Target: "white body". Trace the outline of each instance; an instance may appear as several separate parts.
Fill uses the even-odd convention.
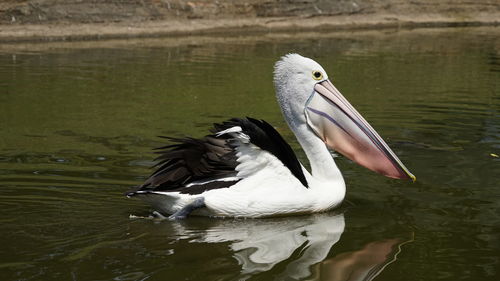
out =
[[[177,192],[156,192],[142,195],[141,198],[151,204],[156,209],[163,213],[170,214],[174,213],[200,197],[204,197],[206,207],[193,211],[193,215],[215,216],[222,217],[265,217],[289,214],[310,213],[326,211],[336,207],[343,201],[345,194],[345,184],[341,176],[325,181],[318,180],[304,169],[307,180],[309,184],[309,188],[304,187],[278,159],[268,152],[255,148],[239,157],[250,157],[238,167],[251,164],[255,164],[242,171],[237,175],[253,170],[255,171],[230,187],[210,190],[198,195],[181,194]]]
[[[229,134],[239,140],[238,153],[237,178],[242,179],[231,187],[209,190],[197,195],[182,194],[178,192],[153,192],[139,196],[162,213],[172,214],[200,197],[204,197],[205,207],[194,211],[192,215],[239,217],[262,217],[327,211],[338,206],[344,199],[346,190],[343,178],[333,159],[332,155],[323,141],[312,130],[308,125],[304,113],[306,102],[318,80],[312,77],[312,73],[318,71],[322,73],[322,79],[328,79],[326,72],[319,64],[312,60],[296,54],[286,56],[275,65],[275,75],[274,79],[277,99],[285,119],[297,138],[307,156],[311,166],[311,173],[302,167],[310,187],[305,187],[278,158],[270,153],[251,144],[249,137],[242,132],[240,127],[233,127],[217,134]]]

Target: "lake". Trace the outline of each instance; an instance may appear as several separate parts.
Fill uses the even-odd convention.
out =
[[[500,28],[457,28],[439,29],[289,33],[213,36],[26,44],[4,44],[0,46],[0,238],[0,275],[2,280],[377,280],[500,280]],[[249,116],[267,120],[291,143],[301,161],[307,164],[307,159],[283,119],[275,99],[272,81],[273,63],[291,51],[316,59],[326,69],[333,83],[384,138],[417,179],[416,183],[386,178],[359,166],[343,157],[335,158],[347,184],[347,197],[340,209],[316,215],[262,219],[226,219],[191,217],[183,221],[162,221],[145,218],[153,212],[147,204],[122,194],[151,174],[154,155],[151,149],[164,143],[158,135],[202,137],[212,124],[229,118]]]

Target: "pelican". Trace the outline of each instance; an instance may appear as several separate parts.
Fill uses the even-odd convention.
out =
[[[378,134],[333,85],[323,67],[313,60],[297,54],[289,54],[282,57],[274,66],[274,82],[277,99],[284,117],[304,151],[310,164],[311,172],[306,170],[282,136],[267,122],[249,117],[232,119],[214,125],[211,133],[202,138],[167,138],[174,143],[160,148],[156,171],[141,185],[125,194],[129,197],[138,197],[151,204],[158,214],[169,215],[168,219],[182,219],[190,215],[222,217],[265,217],[322,212],[338,207],[344,199],[346,191],[344,179],[333,158],[330,149],[341,154],[362,166],[391,178],[416,180],[415,178]]]

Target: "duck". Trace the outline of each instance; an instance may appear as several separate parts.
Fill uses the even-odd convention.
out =
[[[170,143],[157,149],[156,169],[143,183],[126,193],[127,197],[139,198],[152,206],[158,216],[172,220],[184,219],[189,216],[256,218],[308,214],[328,211],[340,206],[346,196],[346,184],[332,153],[339,153],[356,163],[382,175],[392,178],[416,180],[415,176],[410,172],[382,138],[330,81],[328,74],[320,64],[313,60],[295,53],[282,56],[274,65],[274,85],[277,100],[284,118],[304,152],[309,162],[310,172],[303,166],[290,146],[274,127],[265,121],[250,117],[230,119],[213,125],[208,134],[201,138],[183,138],[165,137]]]

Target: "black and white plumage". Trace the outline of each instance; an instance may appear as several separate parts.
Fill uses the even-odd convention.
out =
[[[415,179],[378,134],[330,82],[324,69],[314,61],[296,54],[288,54],[276,63],[274,77],[277,99],[285,119],[302,147],[310,163],[311,172],[307,171],[299,162],[289,145],[271,125],[264,121],[251,118],[232,119],[220,124],[215,124],[211,134],[200,139],[188,138],[182,139],[168,138],[174,143],[160,148],[157,169],[143,184],[126,195],[141,198],[163,214],[172,214],[171,218],[183,218],[190,214],[209,216],[236,217],[260,217],[326,211],[339,205],[345,197],[345,182],[329,150],[333,149],[361,165],[391,178]]]
[[[277,131],[266,121],[248,117],[244,119],[234,118],[219,124],[215,124],[211,134],[200,139],[190,138],[177,138],[163,137],[175,143],[158,148],[160,156],[154,160],[160,161],[154,166],[158,169],[141,185],[135,190],[127,193],[127,196],[159,191],[168,192],[178,192],[182,194],[196,195],[212,189],[227,188],[241,180],[236,169],[238,165],[237,148],[242,145],[254,145],[258,149],[264,150],[277,157],[307,189],[308,184],[300,164],[295,154],[289,145]]]

